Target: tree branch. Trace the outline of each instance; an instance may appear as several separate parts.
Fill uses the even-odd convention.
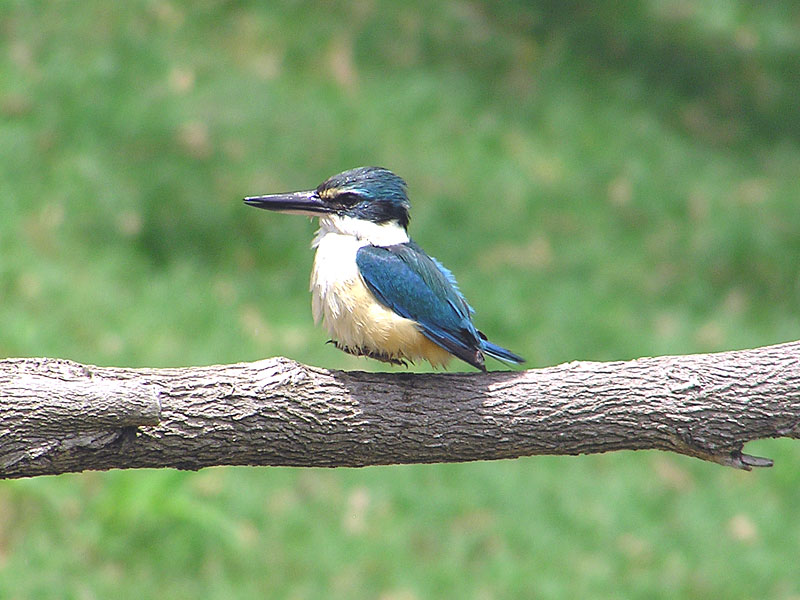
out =
[[[343,372],[310,367],[282,358],[229,365],[168,369],[134,369],[87,366],[60,359],[11,359],[0,361],[0,479],[114,468],[165,467],[192,469],[216,465],[355,466],[501,459],[538,454],[584,454],[626,449],[655,449],[672,451],[743,469],[773,464],[768,460],[742,454],[743,445],[753,439],[800,436],[800,341],[756,349],[715,354],[645,358],[624,362],[573,362],[554,367],[517,372],[430,374]]]

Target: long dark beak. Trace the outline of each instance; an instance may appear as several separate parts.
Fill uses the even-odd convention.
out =
[[[248,205],[263,209],[292,214],[298,214],[312,216],[319,216],[331,212],[331,210],[319,197],[314,190],[298,192],[250,197],[245,198],[244,201]]]

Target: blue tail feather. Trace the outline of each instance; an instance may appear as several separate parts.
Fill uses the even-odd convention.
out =
[[[521,364],[525,362],[525,359],[518,355],[485,339],[481,339],[481,350],[490,356],[496,359],[506,363]]]

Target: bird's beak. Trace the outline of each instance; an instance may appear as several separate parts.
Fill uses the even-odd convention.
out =
[[[325,204],[314,191],[302,191],[298,192],[250,197],[244,199],[245,204],[259,208],[291,214],[297,214],[310,216],[314,217],[331,212],[330,207]]]

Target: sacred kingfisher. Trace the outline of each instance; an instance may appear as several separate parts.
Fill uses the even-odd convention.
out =
[[[411,240],[407,232],[410,205],[405,180],[386,169],[378,167],[360,167],[334,175],[313,190],[244,198],[245,204],[264,209],[319,218],[319,228],[311,244],[316,250],[310,282],[313,315],[316,323],[322,322],[337,347],[345,352],[394,364],[425,358],[433,366],[444,366],[452,355],[486,372],[484,353],[506,363],[523,363],[524,359],[508,350],[492,343],[471,323],[473,310],[461,293],[452,273]]]

